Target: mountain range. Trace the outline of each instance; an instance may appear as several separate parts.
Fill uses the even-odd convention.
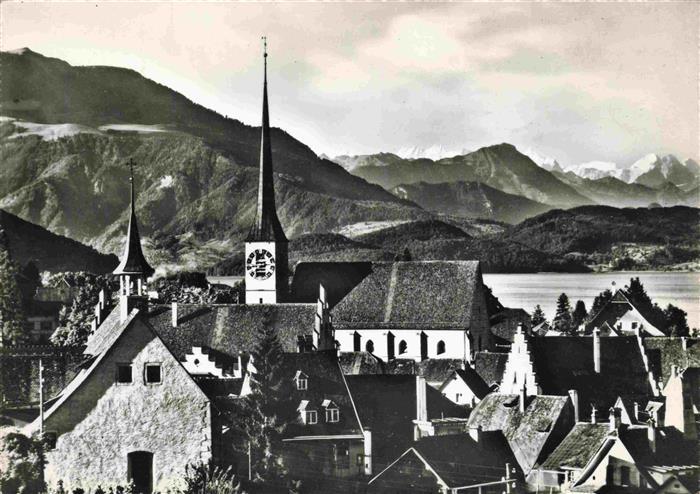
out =
[[[137,206],[145,248],[152,263],[164,269],[209,269],[223,274],[240,270],[243,238],[253,220],[257,187],[260,130],[193,103],[180,94],[133,71],[114,67],[76,67],[25,49],[14,53],[0,52],[3,75],[0,81],[0,208],[59,235],[64,235],[107,253],[120,253],[128,218],[129,187],[126,160],[136,160]],[[322,157],[281,129],[271,130],[278,214],[290,242],[290,259],[391,259],[407,247],[415,259],[481,259],[491,271],[585,270],[592,257],[570,258],[569,253],[512,234],[523,224],[557,211],[608,200],[619,194],[638,194],[627,205],[672,204],[693,192],[679,186],[652,187],[620,181],[579,179],[562,170],[547,171],[507,142],[438,160],[405,158],[392,154],[335,158],[343,166]],[[672,227],[692,230],[691,215],[669,222]],[[547,228],[532,231],[542,237],[559,224],[545,221]],[[678,175],[675,164],[662,170],[670,176]],[[649,214],[646,208],[635,214],[663,216],[665,209]],[[45,234],[36,234],[37,243],[50,242]],[[667,187],[674,200],[658,195]],[[605,211],[593,216],[606,225]]]

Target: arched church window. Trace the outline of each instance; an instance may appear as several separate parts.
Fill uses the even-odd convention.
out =
[[[398,351],[399,349],[399,354],[403,354],[407,352],[407,344],[405,340],[401,340],[399,344]]]
[[[373,353],[374,351],[374,345],[372,340],[368,340],[366,343],[365,348],[366,351],[370,353]]]
[[[355,332],[353,336],[353,351],[358,352],[362,351],[361,350],[361,335],[357,332]]]
[[[445,345],[444,341],[440,340],[437,344],[437,355],[445,353]]]

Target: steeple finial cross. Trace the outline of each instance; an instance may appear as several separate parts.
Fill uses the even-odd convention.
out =
[[[264,56],[266,59],[267,57],[267,38],[266,36],[262,36],[261,39],[263,40]]]
[[[127,165],[128,166],[130,170],[130,174],[129,179],[132,184],[134,180],[134,167],[136,163],[133,158],[129,158]]]

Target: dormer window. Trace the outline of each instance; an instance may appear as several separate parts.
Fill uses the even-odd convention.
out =
[[[297,390],[307,390],[308,388],[308,377],[306,374],[299,370],[300,371],[297,371],[295,375],[294,380],[295,381]]]
[[[317,411],[313,410],[308,410],[310,411],[306,411],[306,423],[311,425],[312,424],[316,424],[318,421]]]
[[[309,400],[302,400],[297,410],[300,414],[301,419],[304,424],[310,425],[318,423],[318,415],[316,410],[312,410],[308,409],[309,404]]]
[[[322,406],[325,410],[325,418],[326,422],[331,423],[335,423],[339,422],[339,409],[337,405],[330,400],[327,399],[322,402]]]

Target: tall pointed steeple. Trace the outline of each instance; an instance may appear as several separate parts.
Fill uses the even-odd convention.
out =
[[[288,269],[288,242],[278,218],[276,210],[269,118],[267,83],[267,47],[266,38],[264,38],[264,71],[263,102],[259,178],[256,217],[246,240],[245,251],[245,268],[246,304],[254,303],[275,304],[286,300],[288,293],[289,276]]]
[[[124,251],[120,262],[113,274],[119,276],[120,284],[119,298],[120,312],[120,320],[124,322],[134,308],[146,309],[148,303],[145,286],[146,279],[154,274],[154,269],[149,265],[143,254],[135,210],[135,192],[133,170],[134,163],[131,159],[128,164],[130,168],[130,182],[131,192],[130,217]]]
[[[126,275],[141,276],[145,279],[153,274],[154,270],[148,263],[145,258],[142,250],[135,209],[135,193],[133,171],[134,162],[131,159],[128,164],[130,168],[130,186],[131,190],[130,209],[130,217],[127,234],[127,239],[121,261],[113,273],[116,275]]]
[[[276,211],[272,155],[270,135],[267,81],[267,49],[266,38],[264,38],[264,74],[262,120],[258,191],[256,217],[248,236],[247,241],[251,242],[258,241],[286,241],[287,239],[278,218]]]

